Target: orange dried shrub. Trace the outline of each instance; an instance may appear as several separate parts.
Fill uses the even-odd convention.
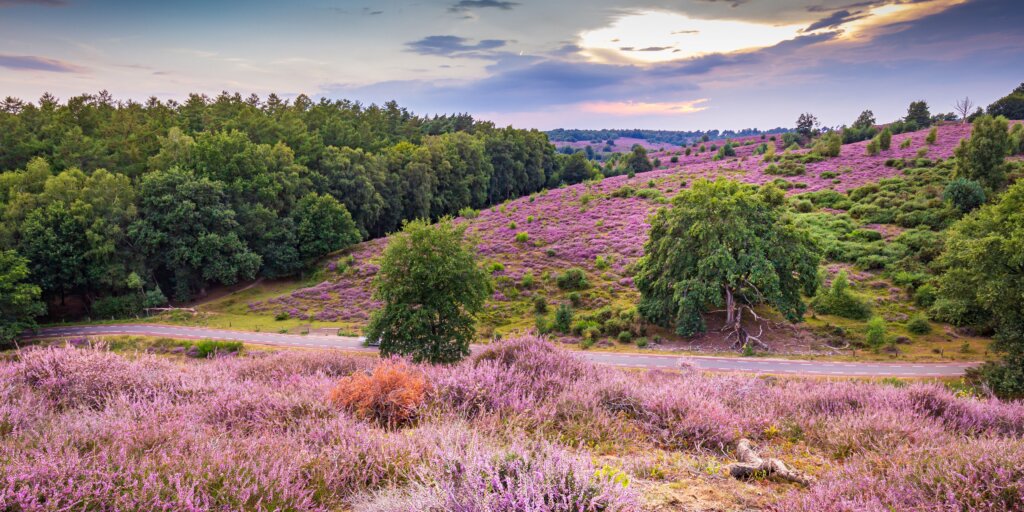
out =
[[[341,379],[329,395],[328,399],[361,419],[374,422],[386,428],[395,428],[410,424],[415,419],[419,409],[425,401],[430,388],[428,381],[420,371],[405,361],[399,360],[388,360],[375,367],[371,373],[360,372]]]

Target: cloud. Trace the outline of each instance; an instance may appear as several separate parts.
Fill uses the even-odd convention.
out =
[[[696,113],[709,108],[703,104],[707,102],[707,97],[695,100],[675,102],[644,102],[624,101],[618,102],[598,101],[581,103],[577,107],[581,112],[621,116],[652,115],[675,115]]]
[[[9,69],[29,71],[42,71],[64,73],[83,73],[85,69],[76,65],[59,60],[36,56],[21,56],[0,54],[0,67],[4,67]]]
[[[0,0],[0,7],[10,7],[20,5],[36,5],[54,7],[59,7],[66,6],[67,4],[66,0]]]
[[[673,49],[673,47],[669,46],[651,46],[649,47],[640,48],[628,47],[620,47],[619,50],[624,51],[652,52],[658,52]]]
[[[475,9],[486,8],[492,8],[502,10],[509,10],[521,4],[516,2],[497,0],[461,0],[449,8],[449,12],[463,12]]]
[[[456,58],[484,58],[494,56],[490,51],[506,46],[507,40],[485,39],[472,44],[470,39],[451,35],[433,35],[419,40],[406,43],[406,47],[409,51],[423,55],[444,56]]]
[[[818,21],[813,23],[803,30],[805,32],[811,32],[822,29],[829,28],[836,28],[843,24],[866,17],[867,14],[859,12],[851,12],[847,10],[840,10]]]

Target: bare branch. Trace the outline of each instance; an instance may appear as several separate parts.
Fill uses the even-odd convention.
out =
[[[970,98],[965,96],[965,98],[956,102],[955,105],[956,112],[961,115],[962,123],[967,123],[967,118],[971,113],[971,108],[973,107],[973,103]]]

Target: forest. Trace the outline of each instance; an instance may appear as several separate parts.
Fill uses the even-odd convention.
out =
[[[299,273],[324,254],[398,230],[406,220],[421,218],[437,219],[467,209],[477,209],[564,183],[575,183],[590,177],[590,165],[579,157],[556,154],[544,133],[496,126],[465,114],[420,117],[390,101],[382,106],[298,96],[294,100],[223,93],[215,97],[193,94],[184,101],[119,101],[104,91],[60,100],[47,93],[34,103],[8,97],[0,106],[0,247],[10,261],[24,263],[32,282],[39,286],[54,315],[94,313],[104,316],[127,316],[171,300],[186,301],[205,294],[211,285],[228,285],[260,276],[277,277]]]

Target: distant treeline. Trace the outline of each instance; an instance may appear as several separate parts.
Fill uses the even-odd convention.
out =
[[[653,143],[666,143],[680,146],[703,140],[703,141],[756,136],[763,134],[776,134],[790,131],[790,129],[778,127],[765,131],[753,128],[736,131],[731,130],[683,131],[631,129],[608,129],[594,130],[572,129],[557,129],[546,132],[551,141],[568,142],[591,141],[607,141],[622,137],[641,139]]]
[[[27,261],[33,280],[52,304],[69,295],[82,297],[95,316],[121,316],[172,297],[187,300],[213,283],[229,284],[261,275],[274,277],[296,273],[323,255],[369,237],[376,237],[397,230],[406,219],[439,217],[489,205],[590,176],[590,169],[579,169],[579,158],[557,155],[544,132],[499,128],[466,115],[419,117],[393,103],[366,106],[352,101],[244,97],[225,93],[213,98],[194,94],[185,101],[116,101],[106,92],[74,97],[62,103],[49,94],[34,103],[8,98],[0,106],[0,249]]]

